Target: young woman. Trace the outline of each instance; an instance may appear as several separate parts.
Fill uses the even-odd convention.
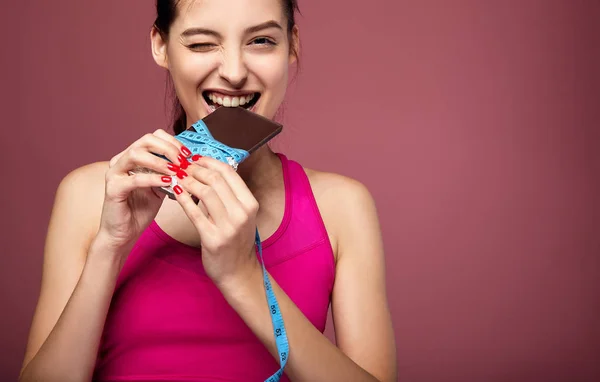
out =
[[[264,288],[262,269],[253,244],[256,226],[263,240],[264,260],[285,323],[290,351],[282,380],[307,381],[396,381],[396,352],[385,288],[383,247],[374,202],[364,186],[343,176],[306,169],[265,145],[239,166],[238,171],[214,159],[193,157],[172,135],[160,129],[141,138],[107,162],[89,164],[68,174],[59,186],[47,236],[41,292],[33,320],[20,381],[263,381],[279,369],[279,359]],[[297,8],[295,0],[157,0],[157,18],[151,32],[152,54],[156,63],[170,72],[181,112],[173,127],[176,134],[219,107],[244,107],[272,119],[285,97],[289,68],[298,57],[299,30],[293,19]],[[333,311],[337,347],[323,335],[329,303]],[[175,201],[155,189],[170,182],[170,175],[180,177]],[[128,174],[135,167],[151,168],[160,174]],[[150,153],[164,154],[172,164]],[[202,202],[193,203],[192,194]]]

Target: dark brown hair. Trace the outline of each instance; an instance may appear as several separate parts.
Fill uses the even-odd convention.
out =
[[[169,35],[170,28],[177,15],[177,6],[181,0],[156,0],[156,12],[157,16],[155,21],[154,26],[160,34],[165,41]],[[172,125],[173,131],[177,134],[187,129],[187,124],[185,112],[174,91],[169,74],[169,86],[173,96],[173,121]],[[300,11],[296,0],[282,0],[284,14],[287,20],[287,30],[291,49],[296,49],[292,45],[292,41],[291,37],[292,31],[295,25],[295,13]],[[297,56],[297,50],[291,53]]]

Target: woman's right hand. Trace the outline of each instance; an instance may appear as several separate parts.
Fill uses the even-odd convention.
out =
[[[160,128],[152,134],[147,134],[132,144],[128,148],[111,159],[109,167],[105,177],[105,195],[99,229],[96,239],[102,238],[102,243],[109,246],[113,251],[127,254],[141,234],[157,215],[166,194],[155,188],[171,185],[171,176],[175,175],[184,176],[185,170],[189,164],[186,158],[191,154],[178,140]],[[153,170],[158,174],[140,172],[132,175],[128,172],[143,168]],[[168,158],[171,163],[151,153],[161,154]]]

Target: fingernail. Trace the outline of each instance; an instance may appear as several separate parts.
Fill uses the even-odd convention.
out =
[[[180,162],[180,166],[182,169],[186,169],[189,165],[189,163],[185,157],[182,156],[184,155],[179,154],[178,158]]]
[[[191,157],[192,161],[196,161],[200,159],[201,157],[202,159],[202,156],[198,154],[195,155]]]
[[[183,154],[187,157],[191,155],[191,151],[187,148],[188,147],[182,146],[181,150]]]
[[[176,185],[173,189],[176,194],[179,195],[183,192],[182,188],[178,185]]]
[[[178,172],[179,171],[179,167],[171,163],[168,163],[167,165],[168,169],[174,172]]]
[[[167,183],[171,183],[172,180],[171,177],[167,176],[164,176],[160,179],[164,182]]]
[[[181,170],[177,171],[177,174],[176,174],[179,179],[183,179],[189,175],[185,172],[186,171]]]

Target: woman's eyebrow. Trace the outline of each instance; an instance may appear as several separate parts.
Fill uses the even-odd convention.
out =
[[[210,35],[219,38],[222,36],[217,32],[210,29],[199,27],[195,27],[184,30],[181,35],[183,37],[188,37],[196,35]],[[272,28],[283,30],[280,24],[273,20],[272,20],[247,28],[245,31],[246,34],[257,32],[265,29]]]

